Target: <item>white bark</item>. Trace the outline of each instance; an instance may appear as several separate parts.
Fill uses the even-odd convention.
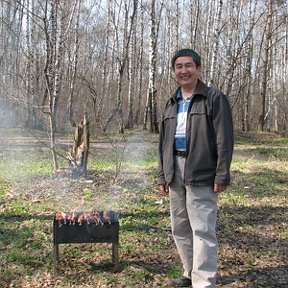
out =
[[[214,85],[215,79],[217,62],[217,58],[219,47],[219,41],[221,30],[220,32],[221,18],[222,12],[223,2],[222,0],[218,0],[217,3],[217,10],[215,24],[214,28],[213,47],[212,61],[210,71],[209,83],[208,84],[209,86]]]

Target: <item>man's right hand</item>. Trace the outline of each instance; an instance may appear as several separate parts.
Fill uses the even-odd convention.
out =
[[[164,194],[169,194],[169,189],[168,185],[164,184],[166,185],[161,184],[163,185],[159,185],[160,192]]]

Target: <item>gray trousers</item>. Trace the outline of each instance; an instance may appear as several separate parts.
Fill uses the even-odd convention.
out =
[[[216,287],[217,256],[218,247],[216,235],[217,201],[218,196],[213,190],[213,186],[185,186],[183,181],[185,158],[176,156],[175,159],[175,174],[174,179],[169,188],[171,220],[172,232],[176,246],[184,268],[184,276],[192,279],[193,288],[212,288]]]

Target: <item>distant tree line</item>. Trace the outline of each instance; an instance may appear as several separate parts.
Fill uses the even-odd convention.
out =
[[[56,131],[69,131],[79,122],[85,111],[90,122],[91,135],[113,129],[123,133],[125,129],[137,126],[157,133],[160,113],[164,104],[176,86],[171,69],[170,60],[174,52],[180,48],[189,47],[199,52],[202,57],[202,76],[204,81],[221,89],[229,98],[233,112],[235,128],[244,131],[254,130],[282,132],[288,134],[288,95],[287,88],[288,30],[287,17],[288,5],[286,0],[175,0],[105,0],[99,1],[77,0],[0,0],[1,25],[0,30],[0,82],[1,126],[22,126],[33,129],[48,129],[52,134],[52,143]]]

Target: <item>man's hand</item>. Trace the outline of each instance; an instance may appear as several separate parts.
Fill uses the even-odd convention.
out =
[[[216,193],[220,193],[226,190],[227,189],[227,185],[223,185],[215,183],[214,186],[214,192]]]
[[[165,194],[169,194],[169,189],[168,185],[164,184],[166,185],[161,184],[163,185],[159,185],[159,189],[161,193]]]

